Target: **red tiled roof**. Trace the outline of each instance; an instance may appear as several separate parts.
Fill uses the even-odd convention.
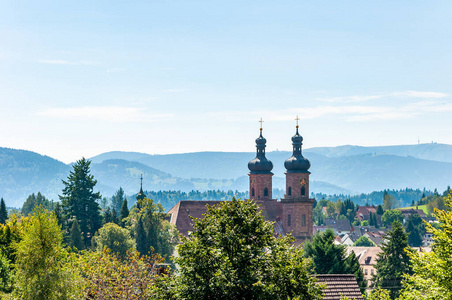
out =
[[[355,277],[353,274],[320,274],[315,276],[318,279],[318,283],[322,283],[326,285],[326,287],[324,290],[324,300],[340,300],[343,296],[347,296],[351,300],[363,300],[363,297],[361,293]]]

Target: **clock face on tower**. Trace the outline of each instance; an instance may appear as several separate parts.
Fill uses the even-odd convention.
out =
[[[303,186],[305,186],[307,182],[306,179],[305,180],[304,178],[300,180],[300,184]]]
[[[254,186],[255,180],[251,180],[251,186]]]

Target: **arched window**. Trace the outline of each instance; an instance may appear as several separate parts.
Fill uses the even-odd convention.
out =
[[[306,226],[306,220],[305,215],[302,215],[302,226]]]
[[[301,195],[304,196],[306,192],[306,190],[304,186],[301,188]]]
[[[268,195],[268,188],[265,188],[264,191],[264,196],[267,197]]]
[[[288,196],[291,196],[292,192],[291,194],[291,187],[289,187],[288,190]]]
[[[291,225],[291,216],[289,213],[288,218],[288,224],[287,222],[289,228]]]
[[[252,188],[251,193],[252,193],[252,197],[256,196],[255,195],[255,191],[254,188]]]

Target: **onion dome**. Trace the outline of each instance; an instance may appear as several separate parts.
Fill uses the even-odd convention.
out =
[[[271,171],[273,169],[273,165],[271,161],[266,158],[265,155],[266,140],[262,135],[262,127],[260,130],[260,135],[256,140],[256,147],[257,149],[256,154],[256,158],[252,160],[248,163],[248,167],[250,171],[250,174],[272,174]]]
[[[302,145],[303,137],[299,134],[298,129],[298,124],[296,127],[296,134],[292,137],[293,151],[293,155],[285,161],[284,165],[287,170],[287,173],[309,173],[308,170],[310,167],[310,161],[302,156]]]

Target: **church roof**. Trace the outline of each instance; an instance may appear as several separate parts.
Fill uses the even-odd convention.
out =
[[[178,202],[175,206],[168,211],[168,214],[171,214],[171,218],[170,223],[174,224],[180,233],[186,236],[188,235],[188,232],[193,230],[191,218],[189,217],[199,218],[203,218],[203,215],[207,212],[206,204],[212,206],[220,203],[224,201],[204,201],[188,200],[184,200]]]
[[[180,201],[172,208],[168,212],[171,216],[170,223],[174,224],[180,233],[187,236],[189,232],[193,230],[191,218],[189,217],[199,218],[203,218],[207,210],[206,205],[214,205],[224,202],[222,201],[209,201],[187,200]],[[267,200],[265,201],[256,201],[260,208],[262,214],[266,220],[275,222],[274,226],[275,228],[275,233],[285,236],[285,232],[280,219],[282,212],[281,202],[274,200]]]

